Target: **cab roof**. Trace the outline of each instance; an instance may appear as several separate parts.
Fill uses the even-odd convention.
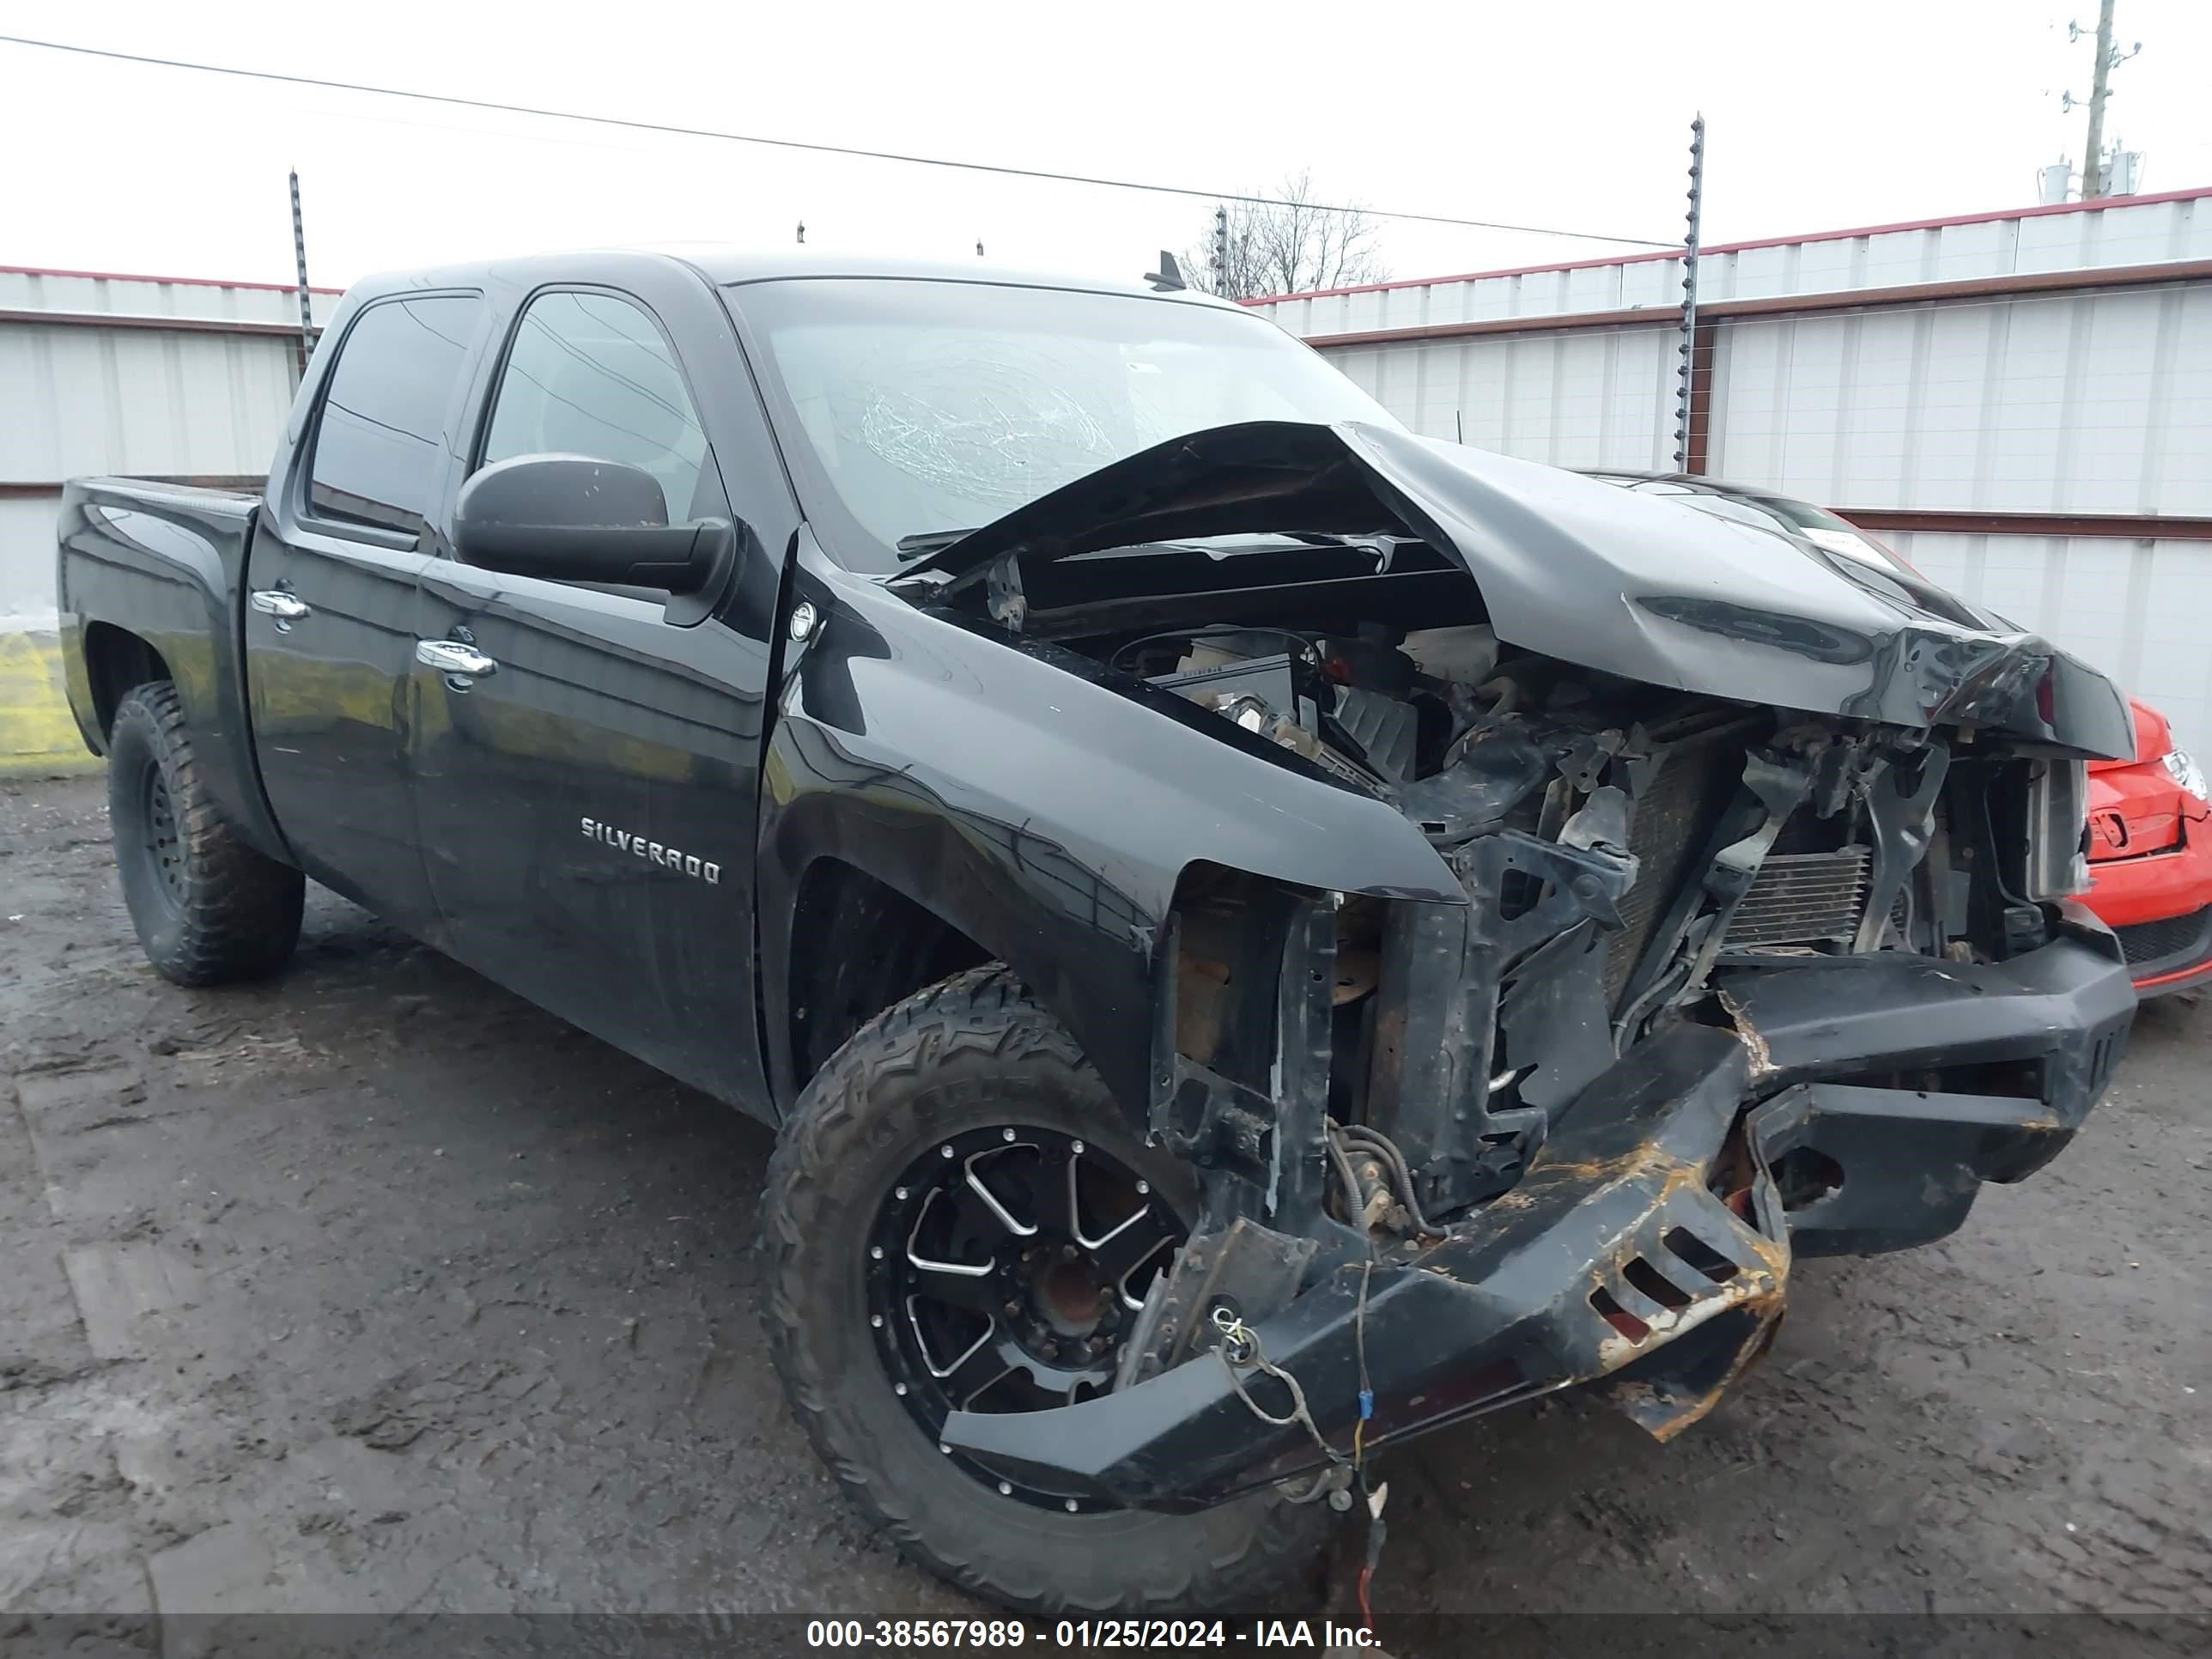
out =
[[[349,290],[366,296],[409,289],[513,284],[531,287],[548,281],[617,279],[622,270],[648,264],[686,267],[718,287],[793,278],[888,278],[1048,289],[1124,295],[1243,312],[1245,308],[1191,289],[1161,289],[1136,270],[1126,279],[1011,269],[986,261],[931,261],[798,246],[770,250],[700,242],[629,248],[583,249],[377,273],[359,281]],[[1149,262],[1132,260],[1133,268]]]

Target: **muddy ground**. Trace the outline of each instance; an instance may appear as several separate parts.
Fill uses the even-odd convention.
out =
[[[111,869],[102,787],[86,780],[0,788],[0,1613],[343,1609],[976,1613],[863,1533],[789,1421],[756,1336],[751,1237],[768,1132],[552,1019],[317,889],[294,967],[264,987],[191,994],[160,982],[142,963]],[[2057,1164],[2020,1188],[1990,1188],[1961,1236],[1906,1256],[1806,1265],[1773,1357],[1704,1424],[1664,1449],[1599,1406],[1558,1401],[1437,1437],[1390,1467],[1389,1541],[1373,1595],[1379,1629],[1400,1652],[1450,1651],[1474,1628],[1416,1617],[1431,1613],[2102,1613],[2179,1652],[2209,1632],[2160,1616],[2212,1609],[2212,1008],[2147,1012],[2115,1092]],[[1345,1613],[1358,1555],[1349,1540],[1284,1614]],[[2021,1626],[2047,1653],[2110,1619]],[[1895,1650],[1896,1623],[1839,1621],[1867,1652]],[[157,1640],[157,1623],[115,1626],[122,1642]]]

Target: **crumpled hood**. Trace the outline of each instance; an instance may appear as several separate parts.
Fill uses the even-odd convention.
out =
[[[1972,722],[2096,756],[2131,757],[2135,735],[2124,699],[2103,675],[2045,641],[1948,594],[1811,544],[1556,469],[1366,423],[1250,422],[1191,434],[1122,459],[1044,495],[909,568],[896,585],[946,598],[980,581],[1003,556],[1048,561],[1137,543],[1265,532],[1410,532],[1469,571],[1500,639],[1532,652],[1646,683],[1722,697],[1916,727]]]

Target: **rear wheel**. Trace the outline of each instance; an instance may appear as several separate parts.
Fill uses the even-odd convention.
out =
[[[1266,1493],[1193,1516],[1115,1510],[1075,1489],[1009,1478],[939,1445],[938,1430],[950,1412],[1047,1409],[1106,1393],[1147,1284],[1172,1261],[1196,1201],[1188,1170],[1126,1132],[1119,1109],[1071,1038],[1005,969],[986,966],[933,986],[865,1025],[810,1085],[785,1128],[769,1176],[763,1230],[768,1340],[795,1413],[851,1499],[918,1562],[966,1589],[1025,1613],[1223,1609],[1256,1599],[1312,1558],[1329,1517]]]
[[[123,696],[109,734],[109,803],[115,854],[128,910],[149,963],[164,976],[180,985],[200,986],[265,975],[286,962],[297,942],[303,908],[304,878],[249,847],[221,813],[207,792],[174,686],[166,680],[140,685]]]

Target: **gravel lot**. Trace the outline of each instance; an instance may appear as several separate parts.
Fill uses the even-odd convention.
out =
[[[750,1248],[767,1132],[554,1020],[318,890],[298,961],[281,981],[241,990],[179,992],[143,967],[111,870],[102,786],[83,779],[0,790],[0,1613],[455,1610],[951,1614],[980,1611],[865,1537],[793,1427],[757,1340]],[[1916,1255],[1807,1266],[1774,1355],[1705,1424],[1664,1449],[1602,1408],[1563,1400],[1444,1433],[1395,1462],[1376,1617],[1394,1650],[1438,1654],[1461,1645],[1433,1613],[2095,1613],[2103,1619],[2019,1622],[2024,1634],[2092,1631],[2175,1651],[2204,1651],[2212,1597],[2212,1009],[2147,1012],[2115,1092],[2054,1167],[2020,1188],[1990,1188],[1962,1236]],[[1346,1615],[1358,1540],[1350,1538],[1285,1616]],[[1851,1650],[1895,1651],[1895,1624],[1847,1620],[1828,1626]],[[143,1620],[110,1632],[124,1644],[159,1636]]]

